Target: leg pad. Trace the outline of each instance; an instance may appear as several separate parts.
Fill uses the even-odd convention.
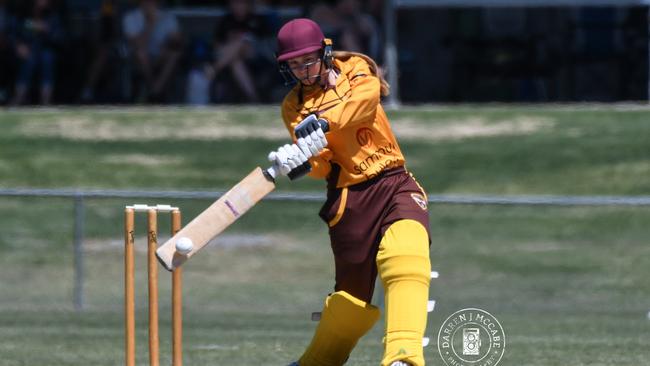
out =
[[[344,364],[357,342],[376,322],[380,315],[379,309],[342,291],[331,294],[326,298],[320,321],[313,338],[307,349],[299,361],[299,366],[340,366]]]
[[[377,260],[378,271],[385,290],[386,321],[385,350],[381,366],[391,365],[394,361],[405,361],[414,366],[424,366],[424,361],[422,343],[427,321],[427,307],[431,267],[429,256],[429,244],[427,231],[419,222],[412,220],[401,220],[392,224],[385,233],[380,244]]]

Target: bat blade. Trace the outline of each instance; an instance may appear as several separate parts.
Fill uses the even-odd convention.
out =
[[[180,266],[206,245],[211,240],[223,231],[275,188],[274,182],[265,175],[263,170],[258,167],[190,222],[174,236],[157,249],[156,255],[163,266],[170,271]],[[176,253],[176,242],[181,238],[189,238],[193,244],[192,250],[186,254]]]

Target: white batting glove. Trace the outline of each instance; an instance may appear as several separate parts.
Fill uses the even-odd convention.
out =
[[[297,141],[297,145],[305,155],[309,158],[317,155],[326,147],[328,143],[325,137],[323,132],[319,129],[318,131],[315,131],[303,138],[299,138]]]
[[[295,168],[307,162],[308,158],[296,144],[291,145],[287,144],[282,146],[276,151],[271,152],[268,156],[268,159],[281,174],[286,176]]]
[[[297,144],[303,152],[308,158],[319,154],[328,143],[324,132],[329,129],[328,123],[323,119],[318,119],[313,113],[303,120],[295,127],[294,132],[297,139]]]

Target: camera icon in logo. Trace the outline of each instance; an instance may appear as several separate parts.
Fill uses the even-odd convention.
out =
[[[480,328],[463,328],[463,355],[479,355],[480,353],[481,340],[480,337]]]

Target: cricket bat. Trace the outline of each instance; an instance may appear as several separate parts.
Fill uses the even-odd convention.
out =
[[[233,223],[265,196],[275,189],[274,173],[269,173],[270,168],[266,170],[258,167],[249,174],[183,228],[175,235],[158,248],[156,254],[160,262],[167,270],[171,271],[184,263],[206,245],[211,240]],[[181,254],[176,251],[176,244],[180,238],[191,240],[192,248],[188,253]]]
[[[275,178],[277,174],[273,166],[264,170],[258,166],[249,174],[167,241],[156,250],[156,255],[161,264],[170,271],[180,266],[205,246],[213,239],[267,195],[275,189]],[[297,179],[311,170],[310,162],[306,162],[287,175],[292,180]],[[191,243],[191,250],[186,253],[177,252],[177,244],[180,240]]]
[[[205,246],[215,237],[223,231],[267,195],[275,189],[275,177],[279,174],[273,166],[266,169],[258,167],[233,187],[161,246],[157,249],[156,254],[161,264],[170,271],[180,266]],[[288,173],[289,180],[297,179],[312,170],[309,161],[305,162]],[[321,125],[322,130],[326,132],[330,129],[326,123]],[[185,247],[192,248],[182,253],[176,249]],[[304,120],[312,119],[317,122],[316,116],[312,114]]]

